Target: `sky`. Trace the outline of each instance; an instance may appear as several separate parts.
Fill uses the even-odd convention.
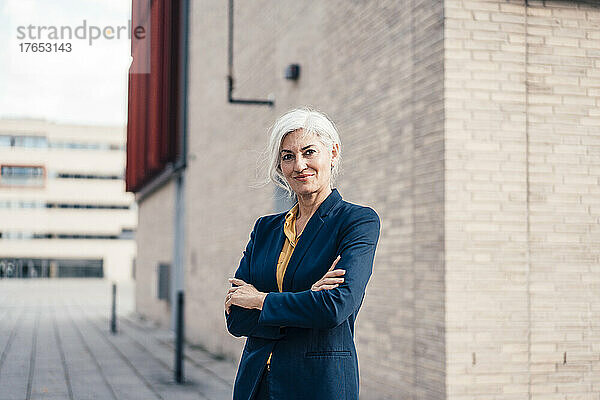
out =
[[[121,30],[121,38],[109,40],[103,37],[89,43],[89,27],[93,25],[101,28],[127,26],[131,11],[131,0],[0,0],[0,118],[33,118],[65,123],[92,125],[125,125],[127,118],[127,73],[131,62],[129,37],[126,30]],[[36,38],[29,38],[27,29],[28,25],[41,26],[69,26],[74,30],[80,26],[86,21],[86,39],[75,38],[60,40],[47,38],[49,30],[44,31],[44,39],[37,39],[37,30],[33,30]],[[21,52],[21,44],[41,41],[54,44],[71,43],[72,52]],[[25,38],[19,38],[18,26],[24,26]]]

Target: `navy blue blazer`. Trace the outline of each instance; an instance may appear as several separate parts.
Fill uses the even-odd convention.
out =
[[[234,336],[247,338],[238,369],[233,392],[233,400],[249,400],[253,398],[268,357],[272,351],[270,397],[276,400],[330,400],[359,399],[359,374],[357,354],[354,343],[354,324],[364,297],[366,285],[371,275],[380,228],[379,217],[373,209],[344,201],[335,188],[311,217],[299,239],[285,272],[282,292],[278,291],[276,279],[276,265],[285,240],[283,226],[286,212],[260,217],[255,224],[235,276],[253,285],[260,291],[268,293],[261,310],[232,306],[226,315],[228,331]],[[335,269],[346,269],[344,283],[332,290],[310,291],[311,286],[327,272],[338,254],[342,256]]]

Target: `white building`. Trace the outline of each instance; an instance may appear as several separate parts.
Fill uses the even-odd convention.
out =
[[[122,281],[131,279],[136,249],[134,235],[137,224],[137,212],[133,195],[125,191],[124,177],[125,159],[125,127],[112,127],[62,125],[40,120],[16,120],[0,119],[0,277],[105,277],[111,280]]]

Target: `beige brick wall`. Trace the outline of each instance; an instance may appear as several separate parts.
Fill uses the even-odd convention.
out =
[[[136,237],[138,248],[135,276],[136,287],[135,294],[135,306],[136,312],[145,317],[155,321],[166,327],[170,327],[170,304],[163,300],[157,300],[157,269],[159,263],[168,263],[172,265],[173,251],[173,234],[175,189],[174,182],[170,182],[156,191],[139,203],[138,213],[139,219]]]
[[[536,31],[529,34],[528,56],[531,69],[528,73],[530,111],[528,120],[530,148],[529,162],[530,214],[531,375],[533,399],[593,398],[600,395],[600,154],[600,2],[593,7],[575,3],[548,2],[544,8],[538,1],[528,11],[528,25]]]
[[[448,399],[597,399],[600,387],[599,263],[600,247],[599,223],[600,129],[599,97],[600,71],[600,7],[578,2],[523,2],[445,0],[446,165],[446,313],[447,385]]]

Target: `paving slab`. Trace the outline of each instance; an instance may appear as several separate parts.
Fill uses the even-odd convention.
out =
[[[112,335],[109,330],[109,317],[111,297],[111,282],[101,279],[2,279],[0,285],[0,400],[154,400],[230,400],[237,365],[227,360],[221,360],[202,350],[192,346],[185,346],[185,383],[177,384],[174,380],[173,368],[174,350],[174,335],[172,331],[157,328],[152,324],[137,317],[134,311],[134,284],[120,284],[118,288],[118,332]]]

